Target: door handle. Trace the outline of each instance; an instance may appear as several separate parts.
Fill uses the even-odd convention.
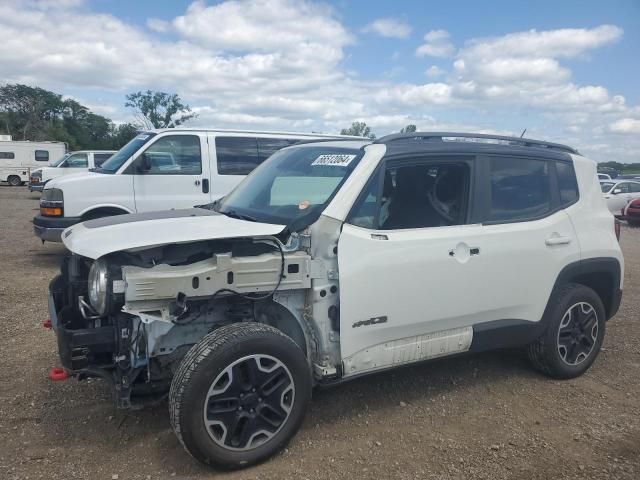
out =
[[[207,193],[209,193],[209,180],[207,179],[203,179],[202,182],[202,192],[206,194]]]
[[[468,252],[469,256],[476,256],[480,254],[480,248],[478,247],[469,247]],[[456,251],[461,247],[455,247],[457,248],[449,251],[449,256],[451,257],[455,257],[456,255]],[[463,250],[457,253],[461,253],[463,257],[466,256],[466,252],[464,248]]]
[[[550,237],[545,240],[545,244],[548,246],[563,245],[570,244],[572,240],[570,237],[564,236],[554,236]]]

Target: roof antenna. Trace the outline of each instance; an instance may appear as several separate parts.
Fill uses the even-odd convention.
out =
[[[523,137],[527,129],[525,128],[522,132],[520,136],[520,138],[524,138]]]

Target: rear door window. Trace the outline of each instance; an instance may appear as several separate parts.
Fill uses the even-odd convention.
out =
[[[489,209],[486,220],[494,223],[518,221],[522,221],[540,218],[551,211],[552,207],[550,180],[549,162],[545,160],[522,158],[498,157],[490,157],[489,162],[490,196]]]

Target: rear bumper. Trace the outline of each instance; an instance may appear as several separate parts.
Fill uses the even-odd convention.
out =
[[[42,192],[44,188],[44,183],[34,183],[30,182],[28,185],[28,187],[29,191],[33,192],[34,191]]]
[[[62,232],[67,228],[81,222],[81,217],[47,217],[40,215],[33,218],[34,232],[36,236],[44,241],[61,242]]]

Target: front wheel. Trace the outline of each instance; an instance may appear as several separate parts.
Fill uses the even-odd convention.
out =
[[[287,443],[300,427],[311,397],[311,376],[306,357],[296,343],[283,333],[267,325],[252,322],[234,324],[219,328],[206,336],[187,353],[173,379],[169,396],[170,418],[174,431],[188,452],[201,462],[223,468],[238,468],[257,463],[273,455]]]
[[[546,325],[546,331],[528,347],[529,358],[536,369],[554,378],[563,379],[574,378],[583,374],[595,360],[600,350],[604,338],[606,321],[604,307],[598,294],[592,289],[580,284],[568,284],[558,291],[553,297],[548,307],[543,320]]]

